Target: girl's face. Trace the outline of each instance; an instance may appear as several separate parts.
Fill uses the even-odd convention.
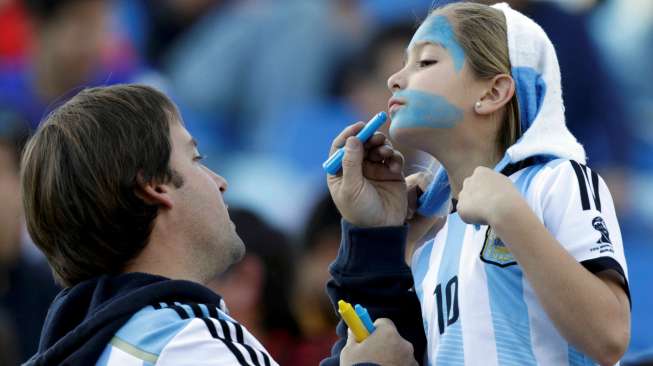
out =
[[[482,97],[483,86],[475,80],[465,61],[465,53],[455,37],[453,28],[445,15],[433,14],[418,28],[407,49],[407,58],[404,67],[388,79],[388,86],[393,93],[388,105],[391,119],[390,135],[397,142],[419,148],[423,145],[434,141],[429,137],[436,133],[440,136],[452,136],[465,119],[474,113],[474,104]]]

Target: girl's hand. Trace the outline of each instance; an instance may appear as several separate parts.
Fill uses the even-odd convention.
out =
[[[487,225],[494,226],[493,222],[498,222],[517,204],[522,203],[523,199],[521,195],[509,178],[491,169],[484,167],[477,167],[474,171],[472,175],[464,180],[462,189],[459,194],[457,206],[457,211],[461,219],[465,222],[469,224]]]
[[[378,132],[368,140],[364,146],[355,136],[365,125],[361,121],[348,127],[334,140],[331,148],[330,155],[334,153],[337,149],[345,145],[345,153],[342,163],[342,171],[336,175],[327,175],[327,181],[330,192],[334,202],[344,219],[354,225],[362,227],[401,226],[406,222],[407,204],[406,183],[402,172],[404,160],[402,155],[393,148],[389,140],[382,134]]]

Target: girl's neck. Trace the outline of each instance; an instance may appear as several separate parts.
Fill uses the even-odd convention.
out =
[[[442,149],[437,149],[441,151],[429,151],[442,165],[446,170],[449,178],[449,182],[451,189],[452,197],[457,198],[462,188],[464,180],[468,177],[472,175],[475,169],[480,166],[491,168],[495,167],[502,157],[502,153],[498,150],[495,142],[491,140],[483,143],[470,146],[460,147],[450,147]]]

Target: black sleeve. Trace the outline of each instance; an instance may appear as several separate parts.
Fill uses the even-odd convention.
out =
[[[632,301],[627,278],[624,272],[622,267],[614,258],[610,257],[599,257],[591,259],[580,262],[582,266],[595,275],[603,271],[608,270],[613,270],[617,272],[622,278],[624,282],[622,285],[622,287],[628,298],[631,309],[632,311]]]
[[[330,266],[331,279],[327,285],[327,291],[335,310],[339,299],[366,307],[372,319],[388,318],[393,321],[402,337],[412,343],[416,360],[422,365],[426,347],[426,341],[419,301],[413,289],[414,285],[410,269],[405,262],[405,251],[407,227],[358,228],[342,220],[342,239],[337,258]],[[336,330],[339,339],[333,346],[331,356],[321,362],[321,366],[332,366],[339,365],[339,355],[347,340],[347,326],[341,319]]]

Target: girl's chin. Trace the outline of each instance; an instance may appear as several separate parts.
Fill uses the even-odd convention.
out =
[[[393,142],[400,145],[407,146],[415,148],[419,148],[420,142],[425,142],[426,138],[425,138],[428,133],[429,128],[419,128],[409,127],[405,128],[394,125],[390,125],[389,134]]]

